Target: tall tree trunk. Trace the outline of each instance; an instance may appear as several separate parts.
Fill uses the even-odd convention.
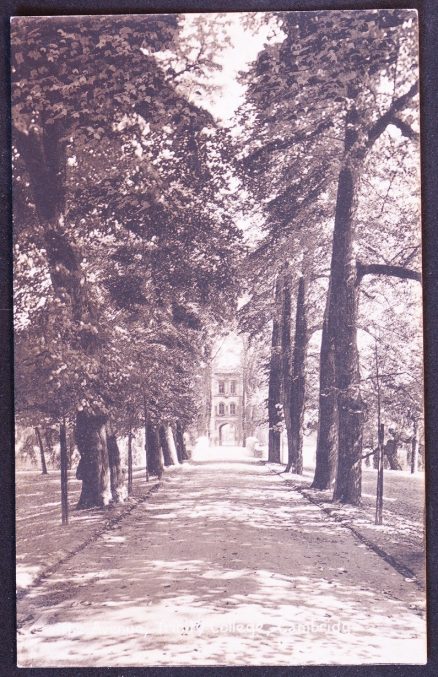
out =
[[[166,425],[166,434],[169,451],[173,466],[179,464],[176,446],[172,429],[171,425]]]
[[[174,465],[168,442],[167,433],[167,426],[161,424],[159,427],[159,437],[163,455],[164,461],[164,466],[169,466]]]
[[[181,443],[181,439],[179,434],[178,427],[177,423],[174,423],[172,426],[173,435],[174,437],[177,454],[178,462],[182,464],[184,459],[183,456],[183,447]]]
[[[397,450],[398,447],[396,439],[390,439],[386,442],[384,450],[386,457],[388,461],[389,467],[392,470],[402,470],[400,463],[398,459]]]
[[[65,231],[66,199],[66,146],[68,142],[62,121],[49,120],[44,110],[41,114],[41,128],[31,127],[27,133],[14,129],[14,142],[28,170],[29,181],[36,210],[43,234],[49,272],[54,292],[68,312],[82,349],[89,354],[94,354],[99,342],[98,332],[84,327],[93,322],[96,329],[93,305],[90,301],[81,268],[81,253]],[[78,508],[106,505],[111,498],[108,468],[108,457],[104,427],[105,417],[99,414],[88,415],[82,411],[77,413],[76,426],[77,445],[81,457],[78,469],[83,483]]]
[[[354,224],[358,187],[358,180],[361,163],[350,151],[357,138],[356,124],[357,120],[356,110],[352,109],[347,116],[345,150],[347,158],[340,171],[337,195],[330,278],[328,325],[329,333],[333,339],[335,371],[335,384],[337,389],[338,433],[338,454],[337,473],[333,499],[341,502],[356,505],[360,503],[362,474],[361,469],[363,422],[363,405],[360,392],[359,363],[357,344],[357,323],[358,289],[356,282],[356,262],[354,250]]]
[[[337,463],[337,400],[335,382],[335,370],[333,337],[330,336],[328,328],[328,308],[329,296],[328,294],[323,324],[321,339],[319,385],[319,407],[318,428],[316,452],[316,465],[312,488],[319,490],[327,490],[332,488],[335,479]]]
[[[205,365],[202,371],[202,399],[203,397],[200,416],[198,420],[198,435],[210,438],[211,413],[212,405],[212,395],[211,391],[212,383],[212,363],[211,346],[207,344],[204,348],[204,357]]]
[[[285,472],[291,471],[295,460],[293,455],[294,447],[292,426],[291,409],[291,334],[291,274],[286,270],[283,281],[283,298],[281,324],[281,352],[282,374],[282,388],[284,417],[287,435],[288,455],[288,460]]]
[[[108,506],[112,497],[105,425],[106,417],[102,415],[89,414],[82,410],[77,412],[75,433],[77,447],[80,454],[80,459],[76,475],[78,479],[82,479],[82,489],[77,509]]]
[[[328,327],[334,343],[335,383],[337,389],[338,435],[338,451],[337,472],[333,498],[341,502],[356,505],[360,503],[362,477],[361,472],[363,421],[363,404],[360,391],[359,366],[357,343],[357,314],[359,281],[354,250],[355,230],[355,216],[359,178],[367,154],[379,137],[396,118],[398,113],[404,109],[418,92],[418,83],[414,83],[406,93],[393,100],[388,110],[367,129],[363,120],[353,104],[347,113],[345,123],[344,157],[339,176],[335,215],[330,281]],[[402,135],[416,139],[416,135],[408,125],[402,125]],[[353,82],[349,84],[348,99],[355,101],[357,93]]]
[[[60,425],[60,458],[61,480],[61,503],[62,523],[63,525],[68,524],[69,515],[68,494],[68,453],[66,429],[65,419],[63,419]]]
[[[125,482],[125,472],[122,466],[120,451],[117,441],[116,435],[108,423],[106,430],[109,467],[110,473],[110,480],[112,499],[113,503],[124,503],[127,496],[127,492]]]
[[[292,370],[292,376],[290,388],[290,397],[291,447],[289,454],[288,467],[291,462],[295,474],[303,474],[303,426],[305,395],[305,378],[308,337],[306,306],[307,282],[306,277],[300,276],[298,286],[295,329],[293,349]]]
[[[278,319],[279,307],[281,299],[281,283],[278,276],[275,287],[275,307],[272,330],[270,363],[269,368],[268,403],[269,436],[268,445],[268,460],[273,463],[281,463],[281,438],[282,422],[283,418],[282,413],[282,387],[281,340],[280,323]]]
[[[68,439],[68,469],[71,470],[74,450],[74,434],[73,434],[71,429],[69,430]]]
[[[147,466],[149,475],[155,475],[160,479],[163,473],[164,468],[162,463],[161,456],[160,443],[158,427],[149,420],[146,426],[146,438]]]
[[[14,129],[14,141],[27,167],[30,185],[38,218],[42,228],[50,276],[54,290],[62,302],[70,307],[73,320],[82,320],[85,311],[89,310],[80,264],[81,258],[75,246],[66,235],[64,225],[66,206],[66,148],[67,142],[61,121],[47,120],[43,111],[41,134],[34,128],[29,129],[27,134]]]
[[[189,456],[186,447],[184,439],[184,430],[181,421],[178,420],[176,423],[176,432],[175,441],[177,447],[178,459],[181,464],[184,460],[189,460]]]
[[[132,429],[132,425],[130,425],[128,436],[128,496],[132,495],[133,489],[133,461],[132,446],[133,434]]]
[[[39,426],[35,427],[35,431],[40,451],[41,466],[42,474],[44,475],[48,474],[45,457],[45,455],[43,443],[40,431],[38,427]]]
[[[414,417],[413,424],[413,434],[411,444],[411,466],[410,470],[413,475],[418,469],[418,420]]]
[[[150,481],[149,480],[148,456],[148,420],[147,403],[145,394],[143,394],[143,405],[144,427],[144,440],[145,462],[145,470],[146,482]]]

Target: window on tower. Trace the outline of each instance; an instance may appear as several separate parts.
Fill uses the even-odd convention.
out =
[[[218,407],[218,414],[222,416],[225,415],[225,404],[221,402]]]
[[[230,415],[236,415],[236,404],[234,403],[230,403]]]
[[[220,394],[224,394],[225,392],[225,382],[223,381],[219,381],[219,392]]]
[[[232,394],[236,394],[236,382],[234,379],[230,384],[230,393]]]

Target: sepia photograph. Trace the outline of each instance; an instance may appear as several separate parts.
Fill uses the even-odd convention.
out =
[[[14,355],[17,661],[20,668],[195,666],[424,665],[427,661],[425,508],[425,453],[418,13],[411,9],[326,10],[12,17],[11,22]]]

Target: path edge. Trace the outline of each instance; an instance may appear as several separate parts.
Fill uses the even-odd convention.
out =
[[[142,504],[166,482],[167,478],[163,477],[160,480],[154,481],[145,493],[138,497],[131,497],[131,501],[121,512],[107,519],[91,533],[88,537],[72,550],[68,551],[55,562],[45,568],[36,576],[28,587],[24,588],[18,588],[16,592],[16,601],[17,603],[24,599],[32,590],[40,585],[44,580],[52,575],[63,565],[109,530],[127,516],[135,509]]]
[[[296,485],[294,486],[289,485],[293,491],[297,491],[309,502],[317,506],[329,517],[335,522],[351,532],[357,539],[381,558],[401,575],[406,578],[410,579],[410,582],[414,583],[422,592],[426,592],[426,586],[419,580],[414,572],[409,567],[368,538],[362,534],[359,530],[340,516],[336,514],[333,510],[324,505],[323,501],[314,496],[309,493],[309,488]],[[278,472],[267,463],[265,461],[265,467],[273,474],[279,477],[281,481],[292,481],[284,472]]]

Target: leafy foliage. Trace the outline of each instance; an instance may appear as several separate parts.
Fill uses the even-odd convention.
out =
[[[16,214],[27,213],[26,221],[16,233],[17,403],[22,410],[38,409],[56,419],[78,407],[113,414],[122,429],[127,427],[125,401],[133,401],[133,411],[140,411],[145,397],[149,416],[156,421],[177,419],[188,423],[196,413],[195,395],[197,370],[207,326],[220,320],[233,309],[239,236],[224,198],[230,192],[222,161],[228,141],[207,112],[195,106],[172,86],[172,73],[163,69],[155,53],[175,46],[180,24],[176,16],[87,19],[18,20],[14,25],[14,99]],[[70,271],[77,271],[82,300],[75,312],[72,289],[64,280]],[[36,145],[41,150],[36,167],[32,155]],[[48,227],[52,243],[47,248]]]

